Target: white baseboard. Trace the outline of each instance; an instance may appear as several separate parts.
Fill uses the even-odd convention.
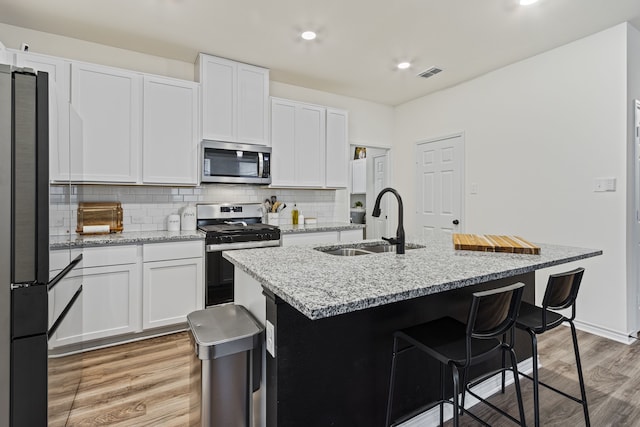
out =
[[[629,337],[629,333],[624,333],[599,326],[586,322],[575,320],[574,322],[577,329],[596,335],[619,342],[625,344],[630,344],[637,340]],[[564,323],[567,327],[570,326]]]
[[[426,427],[439,426],[440,418],[439,406],[435,407],[418,415],[397,426],[399,427]],[[498,374],[473,388],[473,392],[485,399],[497,393],[501,390],[501,375]],[[530,358],[518,363],[518,370],[523,373],[529,374],[533,371],[532,358]],[[453,410],[452,405],[445,404],[444,409],[444,420],[447,421],[453,417]],[[465,408],[470,408],[480,402],[471,395],[467,395],[465,404]],[[513,383],[513,375],[507,374],[506,381],[507,385]]]

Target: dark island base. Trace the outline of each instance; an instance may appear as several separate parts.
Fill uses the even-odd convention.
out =
[[[526,285],[523,300],[534,303],[535,289],[535,276],[533,272],[418,298],[318,320],[311,320],[277,297],[267,295],[267,320],[273,323],[275,331],[276,359],[267,354],[267,427],[330,426],[355,426],[372,427],[384,425],[390,372],[393,331],[448,315],[465,321],[471,300],[470,293],[523,281]],[[439,394],[439,368],[437,363],[419,351],[409,351],[399,357],[393,419],[436,400]],[[527,335],[518,331],[516,346],[519,361],[532,357]],[[489,371],[500,365],[499,357],[471,375]],[[450,376],[447,376],[448,392],[451,396]]]

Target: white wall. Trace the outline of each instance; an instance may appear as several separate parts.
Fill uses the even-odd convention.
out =
[[[605,255],[578,262],[587,269],[579,296],[578,315],[584,326],[597,328],[600,333],[624,337],[630,330],[627,316],[626,211],[627,125],[626,53],[627,25],[623,24],[597,34],[492,72],[463,84],[399,106],[396,110],[394,145],[394,181],[401,194],[406,195],[407,229],[415,233],[415,167],[409,165],[417,141],[460,132],[465,132],[465,231],[474,233],[515,234],[536,242],[603,249]],[[593,178],[609,176],[617,177],[617,192],[593,193]],[[544,288],[549,269],[538,273],[538,295]],[[478,195],[469,195],[469,183],[478,183]],[[574,265],[565,265],[552,271],[568,269]]]

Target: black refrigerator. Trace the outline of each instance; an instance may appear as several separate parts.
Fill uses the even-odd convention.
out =
[[[48,337],[53,333],[82,291],[81,284],[69,300],[67,306],[52,322],[49,318],[48,293],[81,261],[81,255],[49,281],[49,144],[48,77],[47,73],[0,64],[0,287],[0,427],[47,426],[47,397]]]

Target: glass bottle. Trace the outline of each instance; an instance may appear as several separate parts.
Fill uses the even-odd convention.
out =
[[[295,203],[292,212],[292,224],[294,225],[298,225],[298,218],[299,212],[296,206],[296,204]]]

